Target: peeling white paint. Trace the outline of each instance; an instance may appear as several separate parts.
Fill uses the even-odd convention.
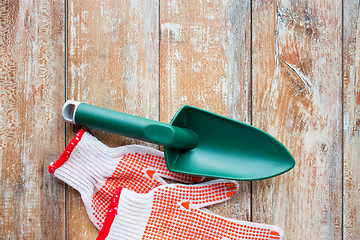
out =
[[[178,41],[179,42],[184,41],[183,26],[182,28],[181,24],[173,23],[163,23],[161,26],[161,31],[164,36],[167,32],[167,37],[172,40],[174,41]]]
[[[192,68],[194,72],[201,72],[202,68],[202,63],[199,61],[194,62],[192,64]]]
[[[88,21],[89,12],[87,11],[83,11],[81,14],[81,27],[80,29],[82,33],[87,33],[88,31],[86,30],[88,30],[85,23]]]
[[[181,96],[180,98],[180,102],[185,103],[187,103],[188,99],[188,97],[184,95],[185,96]]]
[[[79,21],[79,17],[76,17],[75,13],[74,15],[74,2],[71,2],[70,5],[70,23],[71,21],[70,30],[70,34],[71,32],[70,38],[71,38],[69,42],[71,43],[69,51],[70,55],[71,56],[75,55],[76,49],[75,51],[75,47],[76,41],[75,40],[77,35],[76,32],[76,26]]]
[[[168,0],[169,12],[170,17],[173,14],[179,14],[179,4],[178,0],[170,0],[169,2]]]

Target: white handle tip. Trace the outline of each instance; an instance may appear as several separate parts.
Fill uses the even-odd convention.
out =
[[[62,110],[62,117],[64,121],[69,123],[76,124],[75,121],[76,108],[78,107],[81,102],[76,101],[72,100],[67,100],[64,104]]]

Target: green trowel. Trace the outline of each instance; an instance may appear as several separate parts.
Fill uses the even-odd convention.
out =
[[[186,105],[180,108],[169,125],[164,123],[127,114],[75,101],[69,100],[63,105],[62,116],[66,122],[84,125],[88,127],[129,137],[165,146],[164,147],[165,160],[169,171],[196,175],[241,180],[258,180],[277,176],[289,170],[294,166],[295,162],[288,150],[277,140],[263,131],[247,124],[228,118],[191,106]]]

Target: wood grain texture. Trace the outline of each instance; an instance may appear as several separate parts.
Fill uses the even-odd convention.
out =
[[[54,179],[47,171],[47,165],[59,155],[64,142],[64,125],[60,119],[60,111],[64,88],[64,4],[56,1],[0,1],[0,8],[0,153],[0,177],[1,181],[0,202],[0,239],[65,239],[64,222],[65,215],[64,188],[62,183]]]
[[[159,59],[158,10],[159,6],[157,0],[131,1],[121,1],[111,0],[98,2],[90,1],[70,1],[68,7],[68,66],[67,95],[68,99],[74,99],[102,107],[157,120],[159,119]],[[69,187],[69,218],[68,222],[69,234],[69,239],[95,239],[97,235],[97,230],[88,219],[82,202],[78,193]],[[92,131],[93,134],[106,144],[113,147],[136,142],[134,140],[97,131]],[[71,127],[68,131],[68,141],[74,136],[76,130]]]
[[[360,74],[360,60],[359,56],[360,50],[360,17],[359,10],[360,8],[359,1],[352,1],[348,0],[344,2],[344,34],[343,44],[344,82],[344,113],[343,117],[344,125],[344,196],[343,204],[344,212],[344,228],[343,239],[345,240],[358,238],[360,235],[360,169],[359,161],[360,157],[360,86],[359,80]]]
[[[342,47],[341,42],[342,8],[341,1],[253,1],[253,38],[252,68],[253,78],[253,124],[273,135],[287,146],[297,162],[295,168],[286,174],[269,180],[253,182],[253,221],[280,225],[286,233],[286,239],[341,239],[342,235],[342,94]]]
[[[0,239],[95,239],[98,231],[90,222],[79,194],[49,173],[46,166],[56,160],[77,130],[77,126],[65,126],[60,117],[61,106],[65,99],[72,99],[161,121],[168,123],[181,104],[190,104],[252,124],[268,132],[284,143],[295,157],[296,165],[290,172],[272,179],[250,183],[240,181],[240,193],[231,201],[211,208],[215,213],[232,218],[279,225],[285,231],[285,239],[357,239],[360,233],[360,167],[358,163],[360,156],[360,85],[358,80],[360,73],[359,40],[360,8],[359,1],[253,0],[236,1],[124,0],[84,1],[2,0],[0,7]],[[97,131],[89,130],[100,140],[111,147],[133,143],[146,143]]]
[[[233,1],[160,1],[160,24],[161,28],[160,55],[160,120],[168,123],[177,110],[184,104],[189,104],[246,122],[250,122],[250,1]],[[241,182],[240,187],[240,192],[233,200],[215,207],[211,210],[225,216],[245,220],[250,220],[250,182]]]

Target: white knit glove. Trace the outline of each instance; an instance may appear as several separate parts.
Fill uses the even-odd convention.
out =
[[[138,145],[132,145],[115,148],[109,148],[83,129],[81,129],[71,141],[60,158],[49,166],[49,172],[54,173],[55,177],[60,179],[80,192],[83,201],[90,219],[98,229],[102,228],[110,202],[115,190],[120,186],[139,193],[146,193],[158,186],[165,184],[167,183],[163,178],[170,179],[186,183],[200,181],[204,178],[171,172],[167,170],[164,158],[163,153],[157,150],[151,148]]]
[[[282,230],[275,226],[254,223],[230,219],[218,215],[201,208],[214,204],[228,200],[236,193],[238,186],[235,181],[225,180],[215,180],[210,182],[194,185],[170,184],[157,187],[146,194],[140,194],[125,188],[118,188],[113,197],[111,205],[103,228],[99,233],[97,240],[101,240],[105,239],[110,240],[156,240],[160,239],[173,240],[241,240],[245,239],[252,240],[278,240],[283,238],[283,234]]]

